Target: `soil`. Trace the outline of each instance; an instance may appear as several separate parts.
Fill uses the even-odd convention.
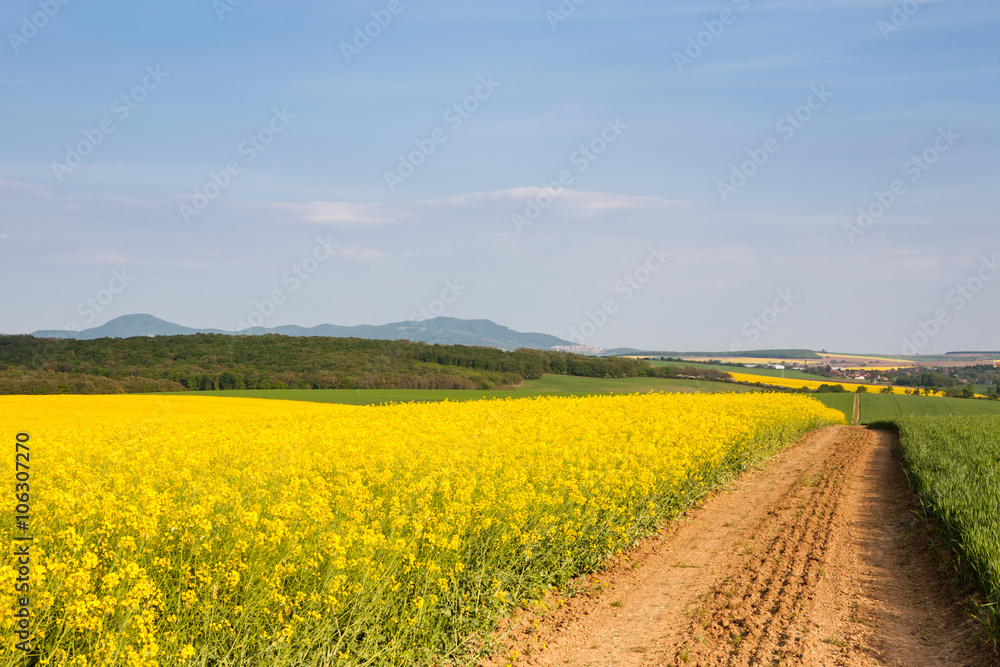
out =
[[[854,426],[834,426],[810,434],[760,468],[748,472],[723,491],[626,554],[609,561],[603,571],[576,581],[583,593],[547,601],[548,609],[520,612],[498,629],[497,638],[507,649],[483,665],[637,666],[642,665],[852,665],[977,666],[1000,665],[998,654],[966,610],[970,591],[962,588],[946,553],[936,546],[932,528],[921,517],[898,460],[892,455],[895,435]]]

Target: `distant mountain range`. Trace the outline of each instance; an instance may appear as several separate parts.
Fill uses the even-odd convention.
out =
[[[559,349],[582,351],[576,344],[548,334],[519,332],[485,319],[473,320],[439,317],[421,321],[396,322],[379,326],[370,325],[344,326],[326,324],[313,327],[285,326],[270,328],[256,327],[237,332],[214,329],[201,329],[185,327],[145,314],[120,316],[101,326],[81,331],[45,330],[37,331],[30,335],[41,338],[66,338],[88,340],[103,338],[119,338],[184,335],[203,333],[234,335],[253,335],[276,334],[300,336],[356,337],[365,339],[388,340],[402,339],[430,344],[484,346],[510,350],[525,348],[548,350]]]

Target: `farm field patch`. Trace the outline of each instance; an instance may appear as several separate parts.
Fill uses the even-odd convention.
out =
[[[814,390],[823,385],[841,385],[849,392],[855,391],[858,387],[863,386],[867,388],[869,392],[881,390],[885,385],[874,385],[848,381],[839,379],[822,378],[818,380],[807,380],[803,379],[772,377],[761,380],[761,376],[744,373],[729,373],[736,382],[764,382],[776,386],[799,389],[804,387]],[[905,394],[908,389],[900,387],[893,387],[893,394]]]
[[[736,372],[748,375],[758,375],[766,377],[772,377],[809,380],[822,379],[818,376],[795,370],[783,370],[763,367],[752,368],[721,365],[696,362],[686,362],[650,361],[651,366],[658,367],[672,366],[679,368],[686,366],[691,366],[710,369],[728,373]]]
[[[574,396],[663,392],[748,392],[754,388],[730,384],[694,380],[651,378],[632,378],[608,379],[555,375],[546,375],[538,380],[527,380],[513,389],[497,390],[461,390],[375,389],[358,390],[348,389],[280,390],[224,390],[208,392],[176,392],[169,395],[187,395],[205,397],[229,397],[258,398],[358,405],[374,405],[397,402],[450,401],[464,401],[509,398],[527,398],[543,396]]]
[[[861,423],[865,424],[911,416],[943,416],[1000,415],[1000,402],[975,399],[962,399],[937,396],[915,396],[895,394],[890,395],[870,392],[857,395],[860,401]],[[839,410],[845,414],[845,418],[850,421],[853,409],[854,393],[821,393],[812,396],[829,407]]]
[[[822,362],[820,357],[810,358],[764,357],[728,357],[724,356],[714,357],[693,357],[681,356],[685,361],[689,361],[693,363],[704,363],[712,360],[727,363],[750,364],[762,364],[760,365],[773,364],[810,363],[815,364]]]
[[[907,367],[915,365],[913,360],[904,358],[870,355],[845,354],[831,353],[819,353],[820,358],[829,363],[838,365],[849,364],[871,364],[875,363],[880,364],[897,364],[901,367]]]
[[[812,396],[828,407],[835,409],[843,413],[848,422],[852,421],[853,408],[856,394],[851,393],[817,393]]]
[[[935,416],[1000,415],[1000,401],[995,401],[976,399],[964,399],[935,396],[885,395],[880,394],[860,394],[862,424],[911,416]]]
[[[26,526],[16,526],[11,503],[0,509],[0,538],[10,544],[16,530],[31,531],[33,604],[29,630],[46,665],[162,665],[439,664],[442,659],[463,659],[482,649],[500,617],[517,604],[528,604],[577,575],[592,570],[747,467],[787,445],[807,431],[842,420],[840,414],[807,397],[778,394],[672,394],[406,404],[374,407],[188,396],[9,396],[0,398],[0,430],[9,441],[24,432],[30,451],[32,514]],[[11,613],[0,618],[1,666],[21,665]],[[13,610],[16,568],[9,561],[0,568],[0,607]],[[13,480],[13,457],[7,458],[3,473]]]
[[[915,361],[911,359],[867,355],[818,353],[815,357],[804,358],[800,357],[731,357],[723,355],[711,358],[702,356],[696,357],[681,356],[686,360],[694,362],[704,362],[710,359],[726,363],[753,364],[789,364],[794,363],[832,365],[838,366],[867,368],[872,369],[907,367],[916,365]]]
[[[900,432],[900,442],[912,486],[941,527],[949,543],[958,553],[966,572],[986,594],[978,614],[979,618],[991,631],[994,639],[1000,639],[1000,496],[996,491],[1000,476],[1000,416],[959,417],[904,417],[895,420]]]

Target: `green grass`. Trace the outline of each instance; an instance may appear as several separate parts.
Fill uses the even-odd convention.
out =
[[[937,523],[951,547],[960,555],[960,563],[966,573],[987,595],[986,603],[979,607],[977,616],[995,639],[1000,639],[1000,475],[1000,416],[972,417],[907,417],[894,420],[900,431],[900,442],[910,482]]]
[[[988,415],[1000,415],[1000,401],[938,397],[862,393],[861,398],[861,422],[867,424],[873,422],[894,419],[898,417],[919,416]]]
[[[631,393],[666,392],[743,392],[754,389],[746,386],[690,380],[650,378],[603,379],[555,375],[546,375],[538,380],[528,380],[513,389],[503,390],[480,390],[358,389],[306,390],[235,390],[196,392],[175,392],[170,395],[224,396],[367,405],[393,402],[430,401],[461,401],[497,398],[521,398],[541,396],[560,396]]]
[[[818,400],[828,407],[838,410],[844,413],[845,417],[849,423],[852,422],[853,412],[853,403],[855,394],[851,393],[814,393],[809,395]]]
[[[883,421],[890,421],[900,417],[917,416],[953,416],[1000,415],[1000,401],[990,401],[984,400],[872,393],[861,393],[861,424]],[[813,393],[812,396],[830,407],[844,412],[847,419],[851,421],[854,393],[834,394],[823,394]]]
[[[527,380],[515,388],[500,390],[336,389],[330,390],[236,390],[201,392],[177,392],[171,395],[225,396],[366,405],[395,402],[460,401],[501,398],[523,398],[541,396],[573,396],[632,393],[665,392],[742,392],[758,390],[753,387],[705,381],[655,378],[604,379],[557,375],[546,375],[538,380]],[[1000,414],[1000,402],[951,398],[863,393],[861,397],[862,424],[912,415],[957,415]],[[829,407],[842,411],[851,421],[854,393],[822,394],[810,394]]]
[[[607,393],[646,393],[650,391],[688,391],[711,392],[731,392],[748,391],[747,387],[723,383],[693,380],[650,378],[603,379],[560,375],[544,375],[540,380],[528,380],[519,385],[516,391],[536,391],[545,392],[558,391],[572,393],[600,394]]]

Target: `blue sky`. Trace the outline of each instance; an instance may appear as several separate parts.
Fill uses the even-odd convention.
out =
[[[907,341],[920,353],[1000,348],[999,191],[1000,6],[985,0],[862,0],[671,2],[420,2],[264,3],[257,0],[183,0],[165,5],[11,0],[0,14],[0,278],[5,286],[0,332],[96,326],[119,315],[144,311],[184,325],[232,329],[252,315],[267,326],[379,323],[402,320],[433,305],[444,316],[491,319],[520,330],[541,331],[599,347],[714,350],[789,347],[901,353]],[[460,288],[440,307],[447,280]]]

